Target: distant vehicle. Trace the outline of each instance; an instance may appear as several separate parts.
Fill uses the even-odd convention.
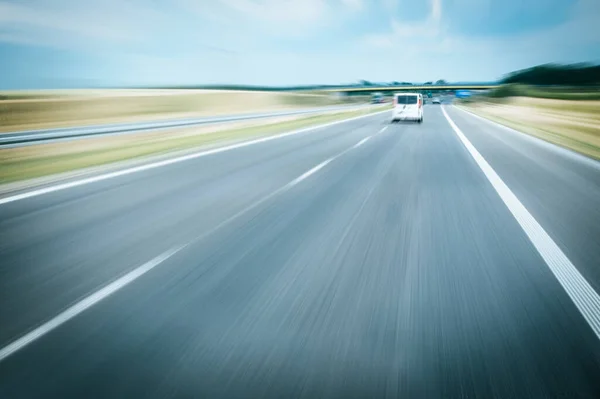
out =
[[[399,94],[395,94],[393,102],[394,108],[393,110],[392,123],[402,120],[410,120],[422,123],[423,121],[423,96],[418,93],[403,93]]]
[[[379,93],[374,93],[371,98],[371,103],[374,104],[379,104],[384,102],[384,99],[383,94]]]
[[[435,97],[434,99],[433,97],[432,103],[435,104],[441,104],[441,99],[439,97]]]
[[[457,90],[455,96],[458,98],[467,98],[471,96],[473,94],[468,90]]]

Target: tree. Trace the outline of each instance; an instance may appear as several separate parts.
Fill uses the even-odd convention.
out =
[[[365,86],[371,86],[374,85],[370,82],[366,80],[360,80],[360,85]]]
[[[447,83],[444,79],[440,79],[436,81],[435,84],[438,85],[446,85]]]
[[[424,85],[432,85],[433,84],[430,80],[429,82],[425,82]]]

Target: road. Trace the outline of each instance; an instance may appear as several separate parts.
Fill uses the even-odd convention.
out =
[[[389,114],[380,114],[328,127],[8,202],[0,204],[0,398],[214,397],[239,398],[280,397],[526,398],[599,398],[600,390],[600,339],[595,327],[600,286],[600,164],[504,130],[450,106],[427,105],[424,124],[388,124]],[[507,186],[518,200],[511,200],[501,184]]]
[[[344,105],[298,109],[270,112],[237,114],[231,115],[162,120],[98,125],[23,131],[0,133],[0,148],[10,148],[80,139],[103,136],[110,136],[155,131],[180,127],[187,127],[201,125],[231,122],[235,121],[261,119],[285,116],[317,114],[325,112],[359,109],[373,106],[364,104],[357,105]]]

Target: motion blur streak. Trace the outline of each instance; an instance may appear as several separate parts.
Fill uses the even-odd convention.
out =
[[[588,322],[596,335],[600,338],[600,297],[560,249],[552,239],[527,210],[518,199],[470,142],[447,114],[444,108],[441,110],[453,129],[486,176],[534,245]]]
[[[145,170],[3,204],[0,208],[0,347],[4,347],[165,251],[191,243],[172,257],[0,362],[0,398],[210,397],[237,398],[257,397],[350,398],[381,397],[435,398],[600,397],[600,342],[545,260],[449,124],[439,106],[426,105],[424,122],[389,124],[389,113],[329,126],[314,134],[301,134]],[[596,292],[600,286],[599,170],[572,157],[564,157],[533,140],[523,140],[448,106],[448,116]],[[290,188],[291,182],[326,161],[325,166]]]
[[[179,247],[167,251],[148,262],[135,269],[107,286],[91,295],[29,333],[10,344],[0,350],[0,362],[4,359],[42,336],[48,333],[112,294],[146,273],[161,263],[181,250],[184,247]]]
[[[362,118],[371,117],[378,114],[376,113],[324,124],[296,130],[277,135],[246,141],[209,150],[202,151],[183,156],[168,159],[135,167],[104,174],[61,184],[54,185],[47,187],[5,197],[0,199],[0,205],[44,194],[75,187],[104,180],[161,167],[198,158],[248,146],[288,137],[292,135],[308,132]],[[389,113],[388,109],[379,113]]]
[[[72,306],[49,321],[3,348],[0,349],[0,362],[25,346],[63,324],[87,309],[148,272],[192,243],[207,236],[209,234],[204,234],[181,246],[170,249],[140,266]],[[315,173],[340,156],[349,151],[346,150],[332,158],[322,162],[301,175],[284,186],[276,190],[227,219],[208,232],[213,234],[217,229],[222,227],[267,201],[276,195],[297,184]],[[366,137],[350,148],[355,148],[367,141],[371,137]]]

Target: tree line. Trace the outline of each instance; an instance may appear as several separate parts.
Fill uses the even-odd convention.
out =
[[[538,86],[543,85],[578,86],[600,85],[600,65],[584,64],[572,64],[568,65],[556,64],[545,64],[513,72],[505,76],[501,82],[507,84],[521,84]]]

